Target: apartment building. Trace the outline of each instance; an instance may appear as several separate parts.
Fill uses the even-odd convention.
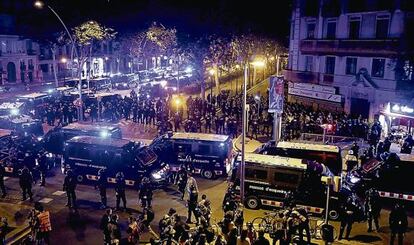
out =
[[[295,0],[293,4],[291,23],[288,69],[285,74],[285,78],[289,83],[289,91],[288,100],[295,101],[332,110],[344,111],[352,115],[375,120],[391,102],[411,109],[414,90],[412,52],[412,35],[409,28],[414,23],[413,6],[409,0]]]

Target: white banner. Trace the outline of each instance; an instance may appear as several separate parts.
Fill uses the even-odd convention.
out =
[[[315,92],[321,92],[325,93],[334,94],[336,93],[336,89],[334,87],[317,85],[313,84],[305,83],[294,83],[290,82],[289,84],[289,88],[292,87],[297,89],[314,91]]]
[[[323,100],[340,103],[342,101],[342,97],[343,96],[334,94],[319,92],[313,91],[300,89],[291,87],[289,87],[288,92],[290,94],[295,95],[312,98]]]

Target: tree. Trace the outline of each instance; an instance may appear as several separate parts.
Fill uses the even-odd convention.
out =
[[[115,37],[116,33],[113,29],[105,27],[99,23],[91,20],[83,23],[73,29],[74,35],[74,39],[76,43],[78,52],[77,53],[77,69],[79,81],[78,87],[81,96],[82,84],[82,71],[85,63],[89,58],[89,64],[87,67],[87,76],[88,86],[89,88],[90,69],[90,65],[92,61],[92,57],[93,47],[94,43],[96,43],[111,39]],[[79,116],[79,120],[82,120],[83,113],[82,112],[82,106]],[[80,98],[81,102],[83,100]]]

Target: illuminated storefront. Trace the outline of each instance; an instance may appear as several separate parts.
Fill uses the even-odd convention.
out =
[[[403,137],[408,134],[413,134],[414,114],[414,106],[397,103],[391,103],[386,104],[384,108],[380,113],[379,120],[383,128],[383,131],[387,137],[389,134],[396,136]]]

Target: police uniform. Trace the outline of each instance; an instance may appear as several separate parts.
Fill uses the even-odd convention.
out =
[[[19,183],[22,190],[22,199],[23,201],[26,200],[28,194],[29,195],[30,201],[33,201],[32,187],[33,179],[32,175],[28,168],[26,167],[24,167],[21,171],[21,173],[19,177]]]
[[[151,184],[148,179],[145,179],[142,184],[140,189],[139,198],[140,198],[142,207],[151,207],[152,197],[153,193],[152,189]]]
[[[76,203],[76,195],[75,191],[77,183],[77,180],[72,170],[68,170],[67,174],[64,180],[63,189],[63,191],[66,191],[67,197],[67,202],[66,206],[75,208],[76,209],[77,208]]]
[[[126,204],[125,185],[125,180],[124,176],[122,172],[118,172],[116,178],[116,184],[115,188],[116,196],[116,209],[120,210],[120,202],[122,199],[124,209],[126,210]]]
[[[107,183],[107,175],[105,170],[104,169],[100,169],[98,173],[99,178],[97,182],[97,186],[99,190],[99,194],[101,199],[102,208],[105,208],[107,205],[107,197],[106,193]]]
[[[5,168],[1,163],[0,165],[0,191],[2,192],[2,196],[0,197],[4,198],[5,197],[7,193],[6,194],[6,190],[4,182],[5,173],[6,171],[5,172]]]

